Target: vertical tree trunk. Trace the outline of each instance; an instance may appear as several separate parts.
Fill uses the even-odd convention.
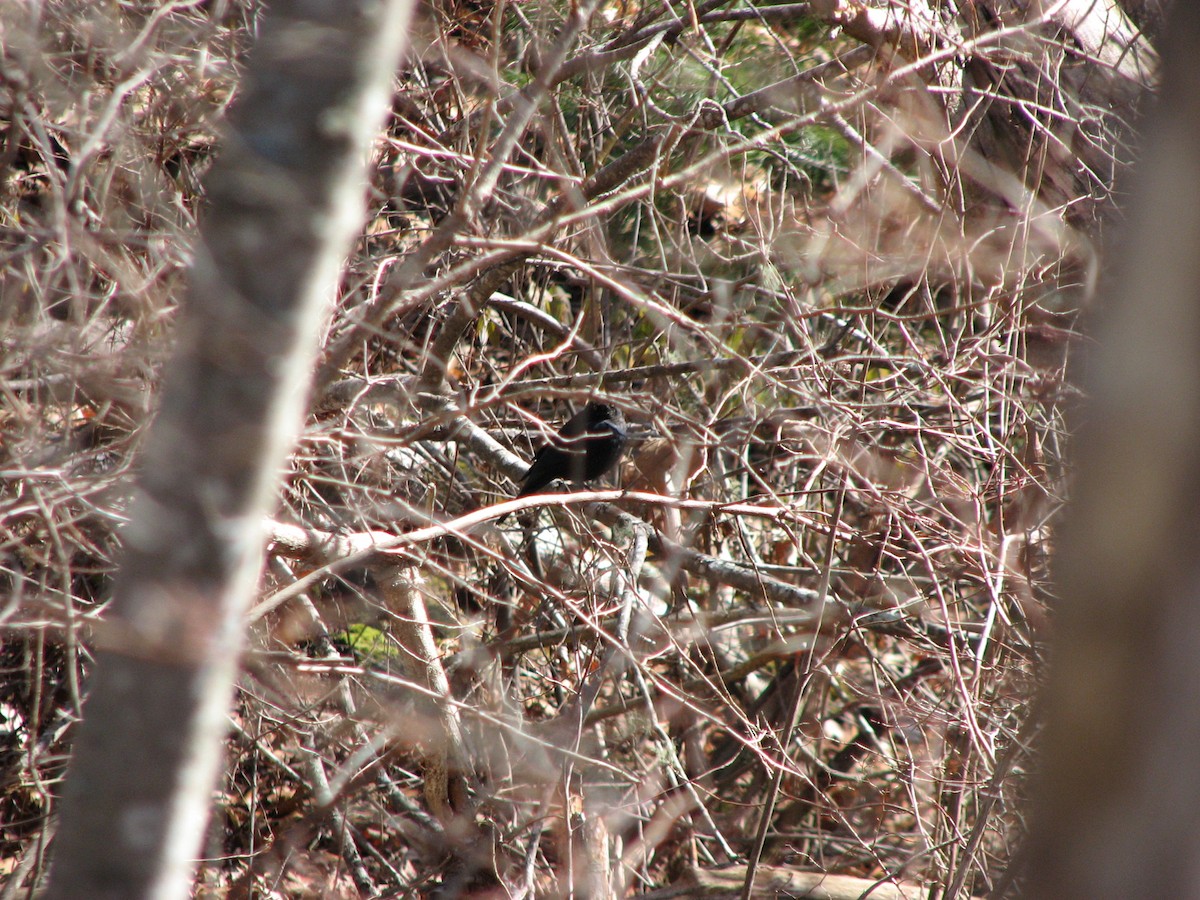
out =
[[[299,425],[325,306],[335,292],[340,266],[361,218],[364,158],[385,111],[412,0],[298,2],[272,1],[240,95],[231,113],[220,159],[208,180],[209,199],[158,418],[148,439],[125,540],[125,557],[116,592],[98,641],[94,677],[65,791],[48,898],[185,897],[188,893],[216,776],[241,641],[242,612],[256,585],[262,554],[261,522],[272,506],[282,463]]]
[[[1200,739],[1200,707],[1194,694],[1200,679],[1200,285],[1200,73],[1192,58],[1200,37],[1200,6],[1176,5],[1166,35],[1164,93],[1147,122],[1125,240],[1112,246],[1116,272],[1106,296],[1097,350],[1090,363],[1088,420],[1077,438],[1078,480],[1058,568],[1061,595],[1050,679],[1045,697],[1044,770],[1030,849],[1031,873],[1025,896],[1035,898],[1200,897],[1200,772],[1194,762]]]

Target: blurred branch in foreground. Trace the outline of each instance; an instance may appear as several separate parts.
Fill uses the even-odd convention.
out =
[[[151,428],[124,537],[124,558],[110,610],[97,634],[95,668],[61,809],[48,898],[187,897],[220,766],[243,629],[242,616],[259,578],[263,547],[261,519],[275,502],[279,468],[298,430],[324,312],[335,290],[342,260],[362,217],[363,161],[385,108],[411,5],[406,0],[372,3],[273,3],[250,61],[243,93],[231,111],[222,155],[206,179],[210,199],[157,420]]]

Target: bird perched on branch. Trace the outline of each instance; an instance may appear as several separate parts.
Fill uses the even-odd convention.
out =
[[[568,420],[551,440],[539,449],[523,478],[522,486],[516,497],[523,497],[538,492],[560,478],[577,484],[597,479],[615,466],[624,450],[628,440],[627,426],[623,413],[614,405],[592,401]]]

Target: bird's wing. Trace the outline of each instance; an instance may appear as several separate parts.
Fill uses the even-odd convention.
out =
[[[564,439],[564,444],[570,439],[584,437],[588,430],[589,420],[588,410],[584,409],[577,413],[568,420],[557,433],[556,437]]]

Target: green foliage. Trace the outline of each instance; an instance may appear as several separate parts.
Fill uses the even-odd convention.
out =
[[[343,641],[357,660],[365,664],[380,664],[396,658],[399,652],[393,640],[389,634],[373,626],[357,623],[351,625],[344,631],[334,635],[335,639]]]

